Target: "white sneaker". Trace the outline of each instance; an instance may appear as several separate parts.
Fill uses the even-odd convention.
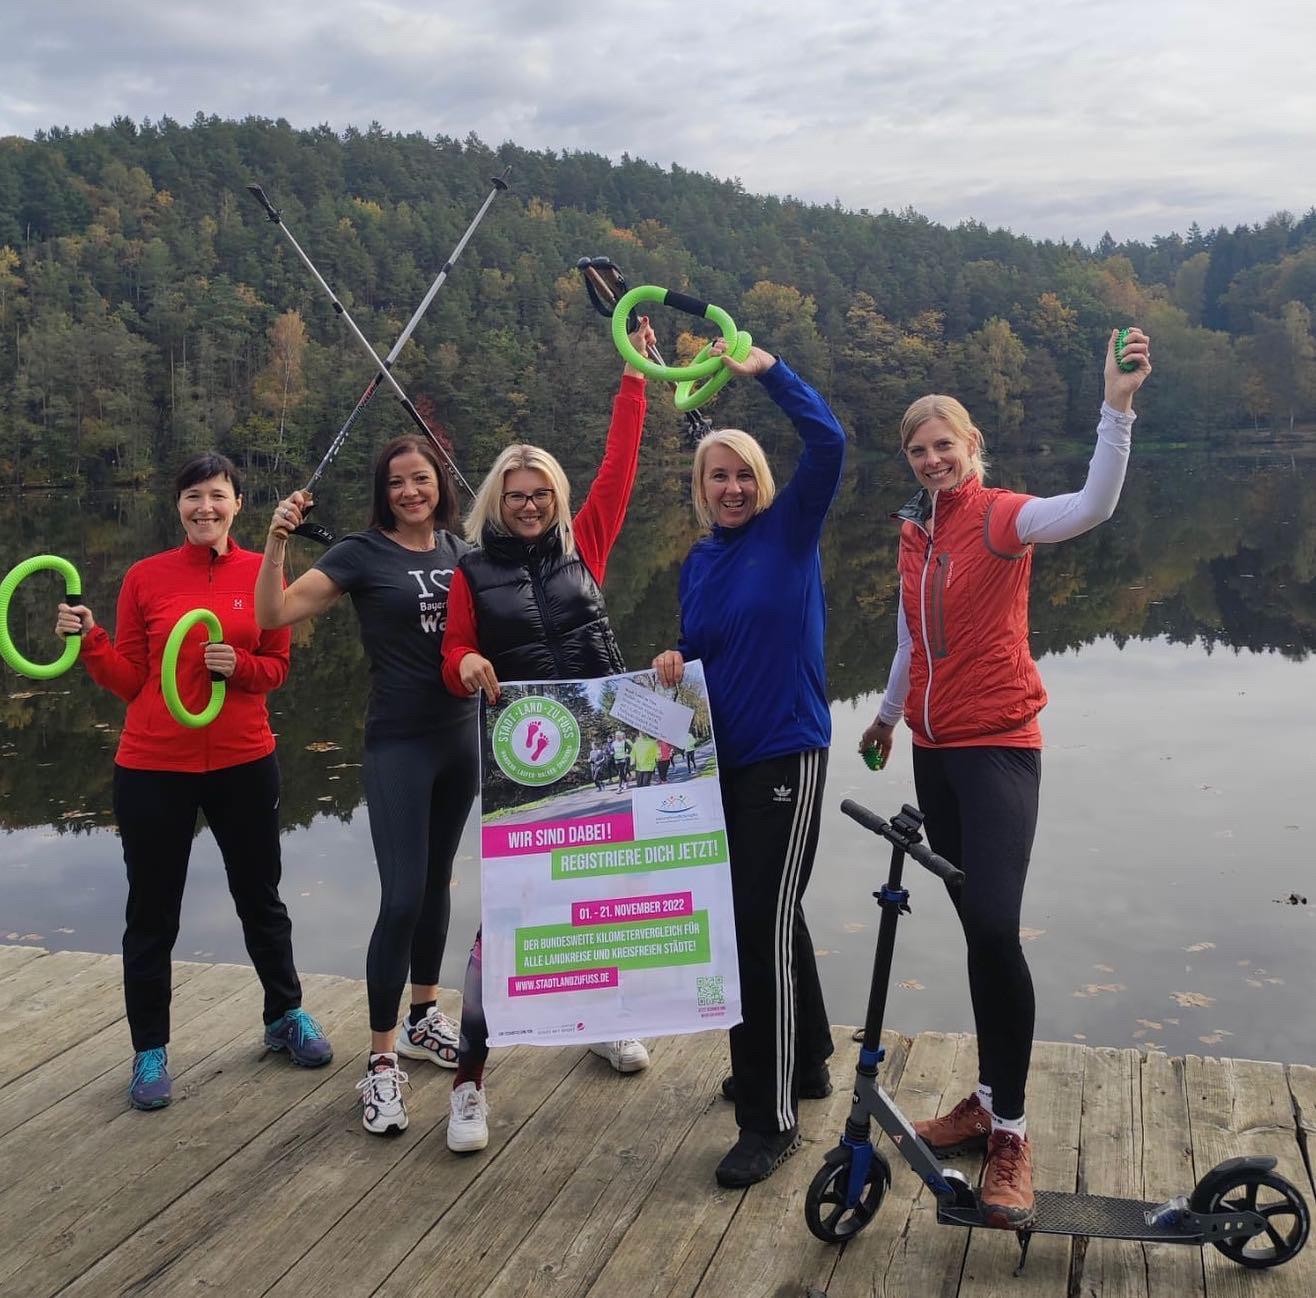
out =
[[[474,1082],[467,1081],[454,1088],[451,1095],[449,1124],[447,1130],[447,1142],[449,1149],[455,1152],[472,1152],[486,1148],[488,1141],[488,1128],[487,1123],[488,1105],[483,1088],[478,1088]]]
[[[360,1092],[363,1107],[362,1124],[370,1133],[383,1135],[400,1133],[406,1129],[409,1121],[403,1100],[401,1086],[409,1081],[408,1074],[395,1066],[379,1065],[355,1085]]]
[[[591,1044],[590,1048],[591,1052],[607,1060],[614,1069],[621,1073],[631,1073],[641,1071],[648,1067],[650,1062],[648,1051],[641,1041],[631,1039]]]
[[[456,1069],[459,1040],[459,1024],[434,1006],[414,1025],[408,1016],[403,1023],[396,1042],[397,1053],[411,1059],[428,1060],[443,1068]]]

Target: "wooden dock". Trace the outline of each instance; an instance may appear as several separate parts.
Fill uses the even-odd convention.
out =
[[[804,1190],[843,1125],[849,1091],[803,1105],[804,1148],[767,1182],[742,1193],[718,1189],[712,1169],[735,1137],[732,1107],[716,1096],[727,1062],[722,1033],[654,1040],[649,1071],[623,1078],[581,1048],[496,1050],[489,1071],[491,1145],[482,1155],[453,1156],[444,1143],[451,1075],[422,1062],[412,1066],[408,1132],[389,1140],[362,1131],[353,1084],[364,1071],[365,986],[328,975],[305,977],[306,1004],[332,1035],[338,1054],[327,1069],[304,1071],[260,1049],[260,989],[250,968],[219,964],[177,963],[170,1061],[176,1100],[163,1112],[135,1113],[126,1104],[129,1052],[117,957],[6,946],[0,953],[0,1293],[16,1295],[420,1295],[706,1296],[805,1295],[812,1287],[836,1298],[1022,1295],[1184,1298],[1244,1295],[1309,1298],[1316,1293],[1316,1244],[1273,1272],[1246,1272],[1213,1250],[1035,1237],[1024,1276],[1012,1278],[1018,1250],[1012,1234],[936,1227],[930,1197],[897,1158],[893,1184],[874,1223],[844,1249],[819,1244],[803,1225]],[[1282,1171],[1315,1203],[1308,1153],[1316,1126],[1316,1067],[1038,1043],[1028,1106],[1040,1187],[1168,1199],[1221,1159],[1243,1153],[1274,1153]],[[883,1083],[912,1118],[950,1107],[976,1081],[973,1039],[959,1035],[891,1035]],[[833,1074],[843,1082],[858,1049],[840,1028]]]

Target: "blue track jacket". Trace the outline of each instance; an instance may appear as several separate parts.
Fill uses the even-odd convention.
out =
[[[842,427],[822,398],[779,359],[758,381],[792,421],[805,445],[793,478],[777,495],[771,507],[737,529],[716,528],[693,546],[682,567],[680,579],[681,654],[704,664],[720,762],[731,768],[830,745],[831,731],[824,662],[825,609],[819,543],[823,522],[837,491],[847,442]]]

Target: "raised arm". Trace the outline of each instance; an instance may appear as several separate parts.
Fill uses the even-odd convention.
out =
[[[1055,543],[1080,535],[1112,517],[1123,486],[1131,445],[1132,426],[1136,417],[1132,407],[1133,395],[1151,372],[1149,338],[1139,329],[1130,329],[1123,353],[1125,361],[1133,361],[1137,367],[1129,374],[1120,370],[1115,361],[1114,346],[1118,331],[1112,331],[1108,345],[1105,369],[1105,395],[1097,431],[1097,443],[1082,490],[1052,497],[1028,499],[1014,514],[1012,533],[1008,525],[1009,511],[1003,511],[999,524],[993,519],[991,542],[1004,552],[1012,552],[1032,543]]]
[[[644,376],[627,363],[613,406],[603,459],[588,494],[573,519],[573,529],[582,560],[600,585],[604,582],[608,557],[621,531],[634,487],[647,403]],[[647,317],[642,317],[630,340],[643,353],[655,340]]]

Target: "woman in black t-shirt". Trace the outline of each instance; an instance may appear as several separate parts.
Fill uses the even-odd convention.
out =
[[[369,529],[343,537],[308,571],[283,589],[282,568],[288,535],[302,522],[310,501],[299,491],[279,503],[272,520],[256,590],[256,622],[266,628],[292,625],[325,612],[346,593],[356,607],[370,674],[363,774],[372,838],[381,885],[380,909],[366,956],[372,1051],[361,1082],[364,1128],[379,1135],[407,1128],[398,1054],[455,1068],[459,1026],[436,1008],[437,983],[448,929],[453,858],[477,787],[476,699],[456,699],[442,685],[440,652],[451,575],[469,545],[456,534],[458,511],[454,483],[428,442],[412,435],[390,441],[376,461]],[[409,967],[412,984],[412,1008],[398,1034],[397,1014]]]

